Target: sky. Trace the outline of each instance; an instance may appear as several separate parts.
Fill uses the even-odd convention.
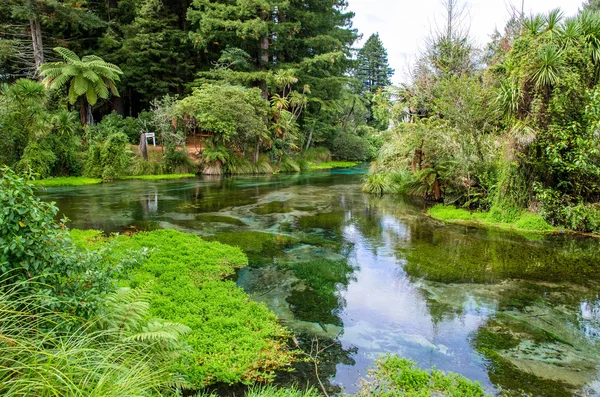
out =
[[[408,72],[419,53],[423,50],[425,41],[430,34],[432,27],[444,25],[443,8],[440,0],[348,0],[350,10],[356,14],[353,20],[353,25],[363,35],[363,39],[356,44],[359,48],[372,33],[379,33],[381,39],[388,52],[388,58],[390,65],[396,72],[392,80],[395,84],[408,81]],[[466,24],[470,29],[470,34],[476,45],[482,47],[488,42],[490,36],[496,28],[501,31],[510,16],[510,10],[513,5],[521,9],[521,0],[462,0],[466,8]],[[576,15],[584,0],[525,0],[525,14],[545,13],[556,8],[561,8],[567,16]]]

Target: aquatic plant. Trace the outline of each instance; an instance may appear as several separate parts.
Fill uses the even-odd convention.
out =
[[[225,277],[231,275],[235,268],[247,265],[247,258],[240,249],[214,242],[203,241],[197,236],[170,230],[159,230],[151,232],[136,234],[130,237],[122,236],[114,237],[104,241],[92,233],[79,233],[81,244],[98,247],[109,246],[117,256],[127,256],[133,251],[148,249],[149,255],[142,265],[133,271],[128,282],[131,287],[149,285],[148,289],[152,294],[150,300],[150,314],[168,321],[180,323],[192,329],[184,339],[192,349],[179,359],[170,363],[169,369],[184,374],[193,390],[218,382],[230,384],[239,382],[249,384],[255,381],[267,381],[273,379],[275,370],[284,369],[293,359],[293,353],[286,348],[288,331],[277,321],[277,317],[263,305],[255,302],[231,281],[224,281]]]
[[[247,255],[251,266],[259,266],[272,261],[273,258],[283,255],[283,250],[297,244],[298,240],[292,237],[284,235],[250,231],[245,232],[240,232],[224,233],[206,238],[209,241],[218,241],[225,244],[240,248]]]
[[[474,397],[489,397],[480,384],[469,380],[462,376],[454,373],[447,373],[434,369],[430,372],[419,369],[414,361],[391,355],[387,355],[377,361],[374,367],[370,370],[368,379],[363,380],[361,389],[355,397],[374,397],[387,396],[391,397],[412,396],[423,396]]]
[[[260,215],[266,215],[276,213],[285,213],[292,212],[292,208],[285,202],[279,201],[273,201],[259,206],[251,210],[253,213]]]

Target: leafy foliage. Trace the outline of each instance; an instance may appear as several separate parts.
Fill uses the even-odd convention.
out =
[[[462,376],[452,373],[445,373],[434,369],[430,372],[419,369],[413,361],[401,358],[397,356],[388,355],[378,360],[374,368],[370,373],[370,380],[363,382],[363,387],[357,396],[387,396],[391,397],[402,396],[415,396],[424,397],[433,395],[440,396],[456,396],[483,397],[488,396],[481,385],[468,380]]]
[[[43,202],[35,196],[32,184],[9,169],[3,167],[0,182],[0,267],[3,275],[0,286],[13,281],[25,283],[30,290],[37,291],[47,298],[42,302],[47,309],[58,309],[65,312],[88,316],[96,310],[103,296],[114,288],[115,279],[132,266],[132,262],[137,257],[131,256],[121,261],[107,262],[104,257],[105,252],[91,253],[77,249],[70,240],[63,221],[59,222],[54,220],[59,210],[51,204]]]

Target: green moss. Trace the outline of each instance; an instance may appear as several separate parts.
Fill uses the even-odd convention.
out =
[[[131,180],[161,180],[178,179],[191,178],[195,178],[197,175],[189,173],[187,174],[171,174],[151,175],[129,176],[125,176],[118,179]]]
[[[196,215],[195,219],[202,222],[211,223],[221,223],[233,225],[238,226],[248,226],[244,222],[236,218],[224,216],[212,215]]]
[[[325,170],[339,168],[350,168],[354,167],[359,164],[355,162],[339,161],[327,161],[329,162],[324,162],[317,164],[311,164],[310,167],[311,170]]]
[[[332,230],[336,230],[341,227],[344,222],[344,214],[340,212],[327,212],[325,213],[320,213],[315,215],[302,217],[298,221],[300,226],[304,229],[312,229],[316,228]]]
[[[453,373],[446,373],[435,369],[430,372],[419,369],[415,362],[392,355],[388,355],[377,361],[374,370],[370,372],[371,377],[370,382],[363,383],[363,390],[359,395],[366,397],[385,396],[390,397],[413,396],[437,396],[460,397],[466,396],[473,397],[482,397],[489,396],[479,383],[471,381],[460,375]]]
[[[293,211],[286,202],[278,201],[274,201],[262,205],[255,208],[251,210],[253,212],[259,215],[266,215],[276,213],[288,213]]]
[[[52,187],[58,187],[81,186],[85,186],[98,184],[102,183],[102,179],[98,178],[74,177],[58,177],[54,178],[43,179],[34,181],[33,182],[36,186]]]
[[[236,232],[219,234],[214,236],[208,237],[207,240],[212,241],[216,241],[233,246],[238,247],[248,255],[250,266],[258,266],[273,262],[273,258],[280,257],[283,253],[284,249],[289,248],[298,243],[298,240],[292,237],[284,235],[259,232],[249,231],[247,232]]]
[[[433,207],[428,210],[428,214],[434,218],[449,223],[458,223],[481,227],[489,227],[509,230],[546,233],[555,231],[556,229],[547,223],[540,215],[527,212],[521,213],[513,222],[503,222],[498,220],[494,213],[474,212],[450,206],[445,206],[440,204]]]
[[[556,397],[573,395],[573,390],[563,383],[546,378],[540,378],[531,373],[522,371],[495,351],[493,349],[480,347],[478,351],[484,355],[488,361],[487,365],[490,381],[496,385],[508,390],[519,390],[523,396],[549,396]]]
[[[231,281],[224,281],[236,268],[247,265],[247,258],[240,249],[215,242],[207,242],[194,235],[167,229],[128,236],[114,236],[108,240],[97,233],[72,231],[72,237],[82,245],[94,248],[109,246],[116,256],[127,256],[134,250],[147,249],[147,257],[141,265],[133,271],[128,284],[133,288],[144,284],[152,293],[150,305],[151,316],[186,325],[192,329],[186,340],[191,349],[187,355],[172,364],[172,370],[184,374],[195,389],[218,382],[230,384],[243,383],[272,379],[276,370],[287,366],[294,357],[286,346],[288,331],[280,325],[276,316],[263,305],[255,302]]]
[[[226,197],[220,196],[211,196],[202,198],[181,204],[177,207],[177,211],[187,213],[217,212],[223,209],[231,207],[237,207],[255,204],[257,203],[257,199],[239,194],[231,194]]]

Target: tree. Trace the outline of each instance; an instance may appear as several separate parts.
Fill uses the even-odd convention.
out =
[[[110,93],[115,96],[119,96],[115,83],[120,80],[121,70],[118,66],[106,62],[100,57],[90,55],[79,58],[74,52],[62,47],[55,47],[55,51],[64,58],[65,62],[50,62],[43,64],[40,68],[40,76],[44,77],[44,84],[52,89],[60,89],[68,85],[68,100],[72,106],[79,101],[80,113],[80,120],[82,125],[88,125],[93,123],[91,112],[91,108],[99,99],[108,99]]]
[[[390,77],[394,75],[394,70],[389,67],[387,53],[380,38],[378,33],[370,36],[363,47],[359,50],[357,62],[358,64],[356,72],[356,76],[363,84],[364,89],[373,95],[379,90],[391,85]]]
[[[600,11],[600,0],[585,0],[584,3],[583,10],[596,11]]]

